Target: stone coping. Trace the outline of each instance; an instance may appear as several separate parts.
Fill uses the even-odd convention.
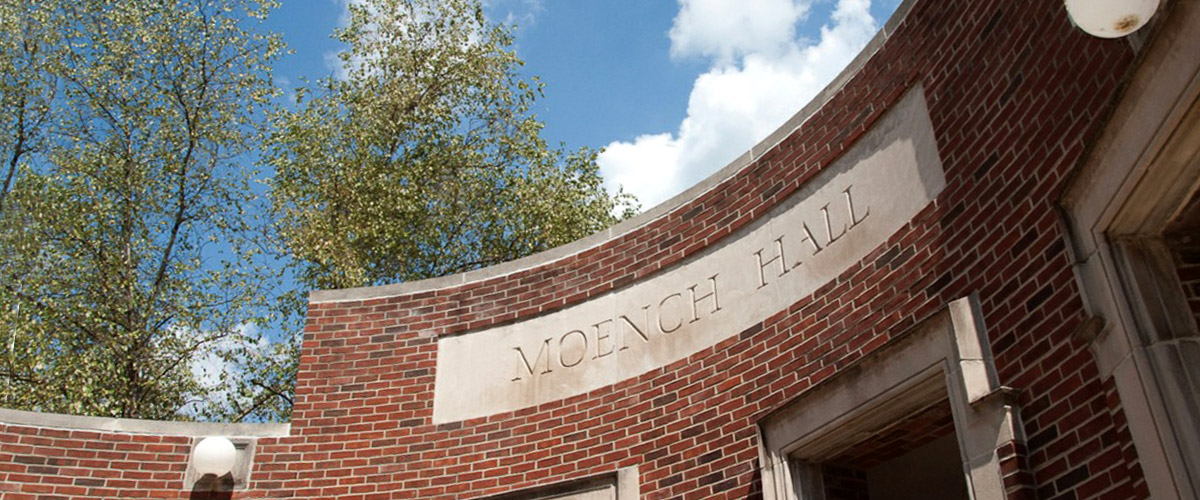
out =
[[[219,423],[145,420],[139,419],[83,416],[35,412],[9,409],[0,409],[0,424],[59,429],[131,434],[144,434],[166,436],[213,436],[259,438],[264,437],[281,437],[290,435],[290,423]]]
[[[516,260],[454,275],[402,283],[356,288],[310,291],[309,303],[320,303],[367,300],[449,288],[511,274],[537,267],[578,254],[633,231],[662,217],[690,201],[715,188],[773,148],[798,129],[844,87],[865,65],[903,21],[917,0],[904,0],[881,29],[839,75],[805,106],[771,134],[721,169],[692,187],[662,203],[616,225],[570,243]]]

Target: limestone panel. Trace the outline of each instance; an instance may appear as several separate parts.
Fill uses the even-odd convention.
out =
[[[519,409],[580,394],[648,372],[707,348],[748,328],[809,295],[864,258],[928,205],[946,184],[922,90],[918,87],[902,100],[834,164],[817,175],[772,212],[705,251],[646,280],[586,302],[521,322],[439,339],[433,420],[438,423],[463,420]]]

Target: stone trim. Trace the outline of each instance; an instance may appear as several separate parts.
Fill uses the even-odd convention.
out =
[[[616,500],[637,500],[641,497],[637,466],[629,466],[610,473],[559,482],[476,499],[477,500],[598,500],[602,498]]]
[[[46,428],[107,432],[129,434],[146,434],[166,436],[214,436],[254,438],[261,437],[281,437],[290,435],[290,423],[224,423],[161,421],[123,418],[97,417],[33,412],[0,408],[0,424]]]

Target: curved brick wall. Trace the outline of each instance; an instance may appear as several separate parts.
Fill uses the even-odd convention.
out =
[[[1122,84],[1132,75],[1137,55],[1128,41],[1103,41],[1072,28],[1060,2],[1038,0],[957,2],[922,0],[908,3],[851,70],[791,127],[701,187],[611,231],[569,247],[496,269],[395,287],[315,293],[310,304],[291,435],[258,438],[249,488],[234,498],[473,498],[637,467],[641,498],[757,498],[762,489],[757,424],[766,416],[947,307],[951,300],[977,293],[1002,385],[1015,388],[1028,445],[1012,449],[1008,491],[1013,498],[1145,498],[1147,494],[1113,381],[1101,377],[1083,340],[1074,335],[1086,318],[1054,204],[1118,99]],[[458,422],[432,423],[438,336],[470,333],[556,311],[657,275],[753,223],[833,162],[910,90],[923,89],[946,178],[945,189],[909,223],[819,291],[710,348],[622,382],[535,407]],[[62,430],[26,422],[0,425],[0,498],[189,497],[182,484],[189,438],[115,431]],[[944,429],[944,421],[929,417],[922,426]]]

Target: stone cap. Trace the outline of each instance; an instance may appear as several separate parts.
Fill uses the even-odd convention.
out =
[[[9,409],[0,409],[0,424],[47,428],[133,434],[147,434],[165,436],[214,436],[255,438],[288,436],[290,432],[290,423],[226,423],[163,421],[123,418],[97,417],[35,412]]]

